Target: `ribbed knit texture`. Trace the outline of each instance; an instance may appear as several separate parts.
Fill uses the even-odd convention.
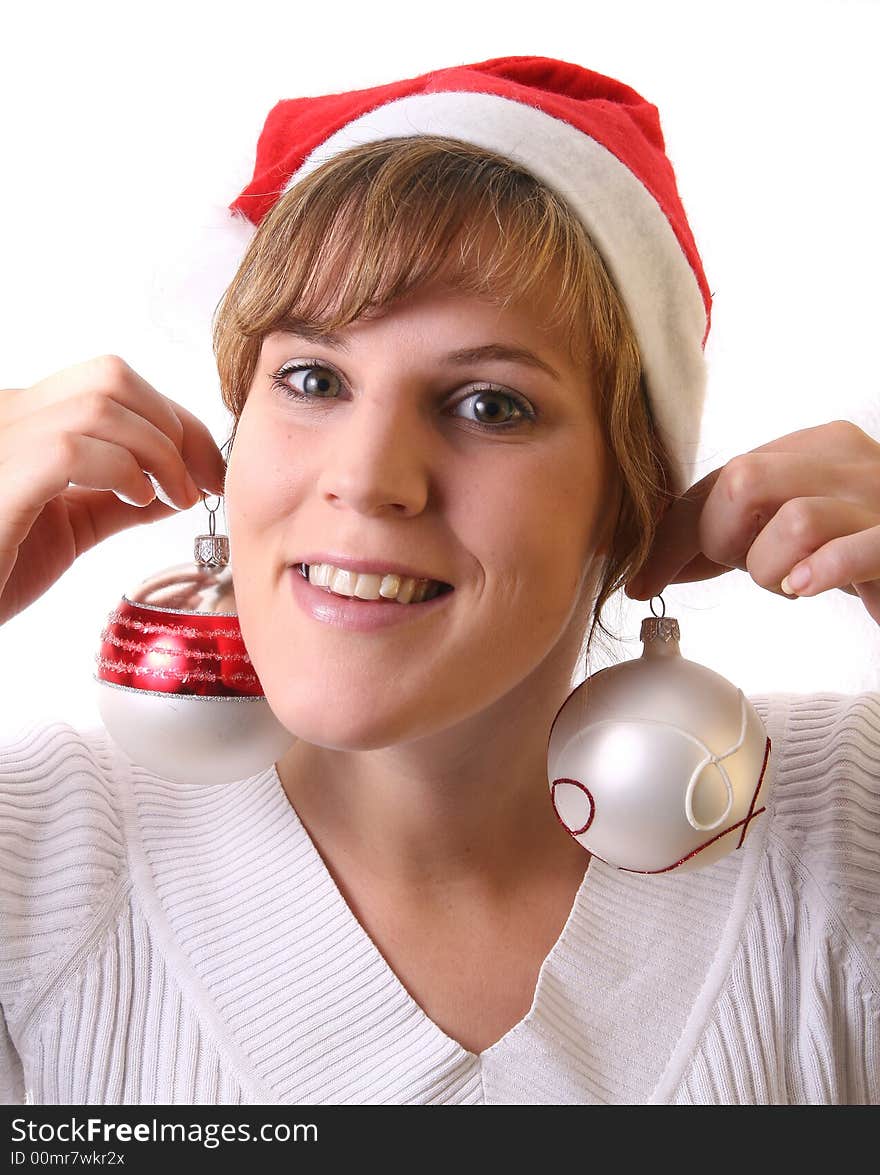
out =
[[[641,878],[591,861],[564,928],[541,968],[531,1010],[479,1057],[463,1048],[430,1020],[401,984],[344,900],[272,769],[232,785],[180,786],[129,764],[101,728],[81,731],[54,717],[22,725],[0,746],[0,1100],[7,1104],[348,1104],[877,1103],[880,1092],[880,693],[752,696],[772,740],[765,815],[753,823],[742,849],[696,873]]]

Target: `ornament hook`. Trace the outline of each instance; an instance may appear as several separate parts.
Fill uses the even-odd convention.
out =
[[[659,594],[650,598],[649,605],[653,616],[658,618],[663,618],[666,614],[666,607],[662,594]],[[655,611],[653,601],[655,599],[659,599],[663,610],[659,617]]]
[[[203,492],[202,499],[209,516],[209,535],[213,537],[216,532],[216,522],[215,515],[220,506],[222,499],[220,495],[210,495]],[[212,507],[208,505],[207,499],[212,496],[217,497],[217,505]]]

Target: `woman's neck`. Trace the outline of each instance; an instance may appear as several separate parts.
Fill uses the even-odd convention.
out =
[[[376,884],[400,891],[425,893],[455,885],[504,892],[514,880],[534,870],[544,871],[558,861],[567,872],[587,855],[558,822],[551,802],[546,771],[547,738],[552,721],[567,693],[569,678],[521,701],[511,694],[460,727],[424,739],[368,751],[334,750],[298,741],[276,766],[285,792],[320,851],[341,860]],[[535,703],[536,695],[546,699],[541,707]]]

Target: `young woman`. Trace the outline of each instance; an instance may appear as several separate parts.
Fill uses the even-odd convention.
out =
[[[645,600],[672,583],[745,569],[759,587],[792,597],[840,588],[858,596],[880,624],[880,444],[843,420],[770,441],[689,487],[687,475],[698,428],[710,298],[652,107],[626,86],[568,63],[516,57],[461,67],[369,91],[278,104],[265,124],[253,183],[236,203],[257,229],[216,317],[214,342],[223,393],[236,423],[227,466],[203,424],[112,355],[86,362],[0,400],[0,616],[14,616],[57,579],[82,550],[127,526],[168,516],[143,471],[150,471],[181,509],[194,505],[200,491],[225,492],[237,607],[247,649],[274,713],[297,739],[272,768],[230,786],[174,786],[125,760],[104,733],[57,724],[31,730],[3,748],[2,984],[6,1100],[75,1103],[324,1103],[869,1102],[877,1096],[880,695],[771,695],[753,698],[774,743],[766,814],[739,851],[698,872],[652,877],[620,872],[590,857],[557,820],[547,792],[547,734],[609,599],[623,587]],[[792,573],[805,566],[813,576],[802,590]]]

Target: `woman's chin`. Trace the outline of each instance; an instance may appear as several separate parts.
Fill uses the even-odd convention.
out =
[[[272,711],[285,728],[297,739],[328,749],[351,752],[376,750],[415,739],[427,733],[424,717],[410,711],[385,711],[373,705],[362,710],[357,706],[338,703],[325,706],[317,714],[313,705],[299,705],[289,702],[275,705],[267,695]]]

